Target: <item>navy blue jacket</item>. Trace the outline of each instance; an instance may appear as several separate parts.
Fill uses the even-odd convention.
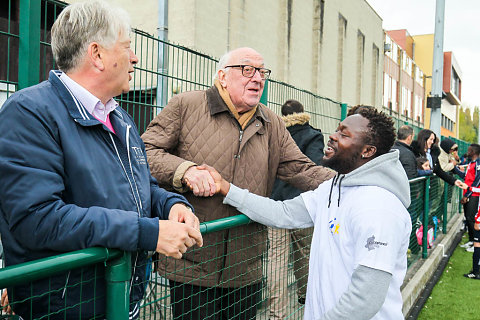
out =
[[[4,248],[6,265],[9,266],[70,251],[96,246],[132,251],[132,279],[131,299],[132,305],[143,297],[147,250],[155,250],[159,232],[158,219],[167,219],[171,207],[178,202],[188,204],[184,197],[160,189],[150,174],[143,143],[130,116],[119,107],[109,115],[115,134],[93,117],[68,91],[58,76],[58,72],[50,71],[49,80],[13,94],[0,110],[0,232]],[[54,291],[50,296],[37,298],[32,304],[28,301],[14,305],[14,311],[26,319],[38,317],[46,313],[50,300],[50,314],[66,307],[72,307],[50,318],[74,319],[89,318],[104,312],[105,303],[104,299],[105,283],[102,269],[93,267],[76,270],[34,283],[33,290],[29,285],[8,288],[10,302],[18,302],[28,297],[49,291]],[[95,292],[97,299],[94,306],[93,296]],[[83,286],[77,285],[81,280],[85,282]],[[81,301],[85,303],[75,307]]]

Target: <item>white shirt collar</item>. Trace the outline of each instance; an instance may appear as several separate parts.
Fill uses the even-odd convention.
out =
[[[95,96],[86,89],[69,77],[66,73],[62,72],[60,78],[67,87],[72,93],[75,97],[87,110],[91,114],[97,118],[105,122],[108,114],[116,108],[118,104],[113,98],[109,99],[105,105]]]

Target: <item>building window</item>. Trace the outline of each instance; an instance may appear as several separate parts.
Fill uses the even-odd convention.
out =
[[[444,115],[442,113],[442,120],[441,125],[446,129],[453,132],[454,124],[454,122],[450,119]]]
[[[337,64],[337,87],[336,85],[337,93],[337,100],[342,101],[342,91],[343,67],[344,45],[346,37],[347,31],[347,21],[343,15],[339,14],[338,27],[338,41]]]
[[[357,104],[361,104],[362,103],[361,98],[363,74],[364,60],[365,41],[365,37],[362,32],[358,29],[357,38],[357,62],[356,79],[357,77],[356,86],[356,96]]]
[[[452,77],[451,82],[451,86],[450,90],[459,98],[460,98],[460,85],[461,81],[456,71],[452,67],[452,71],[451,76]]]
[[[372,54],[372,78],[371,82],[372,92],[372,105],[377,105],[376,101],[377,89],[377,78],[379,66],[379,48],[374,44],[373,43]]]
[[[391,103],[391,80],[390,76],[386,73],[384,73],[384,81],[383,100],[383,106],[387,108],[391,108],[391,106],[389,104],[390,101]]]

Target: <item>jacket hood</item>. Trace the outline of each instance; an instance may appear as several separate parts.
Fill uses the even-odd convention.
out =
[[[338,174],[334,178],[332,185],[332,190],[334,185],[338,183],[339,190],[343,186],[377,186],[387,190],[394,194],[402,203],[407,209],[410,204],[410,185],[406,174],[399,160],[399,151],[394,149],[387,153],[377,157],[349,173],[344,175]],[[338,204],[340,203],[340,199],[338,199]]]
[[[292,113],[294,114],[287,115],[282,117],[282,119],[285,123],[286,127],[289,127],[295,125],[303,125],[309,122],[311,116],[305,113]]]
[[[447,153],[448,154],[452,148],[455,144],[456,143],[452,140],[448,138],[443,139],[440,144],[441,149]]]

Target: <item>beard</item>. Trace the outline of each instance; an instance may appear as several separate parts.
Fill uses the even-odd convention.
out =
[[[323,159],[322,165],[326,167],[330,168],[336,171],[340,174],[346,174],[350,172],[359,167],[359,162],[361,158],[361,150],[357,150],[350,154],[346,154],[344,151],[338,152],[332,157],[328,159]]]

